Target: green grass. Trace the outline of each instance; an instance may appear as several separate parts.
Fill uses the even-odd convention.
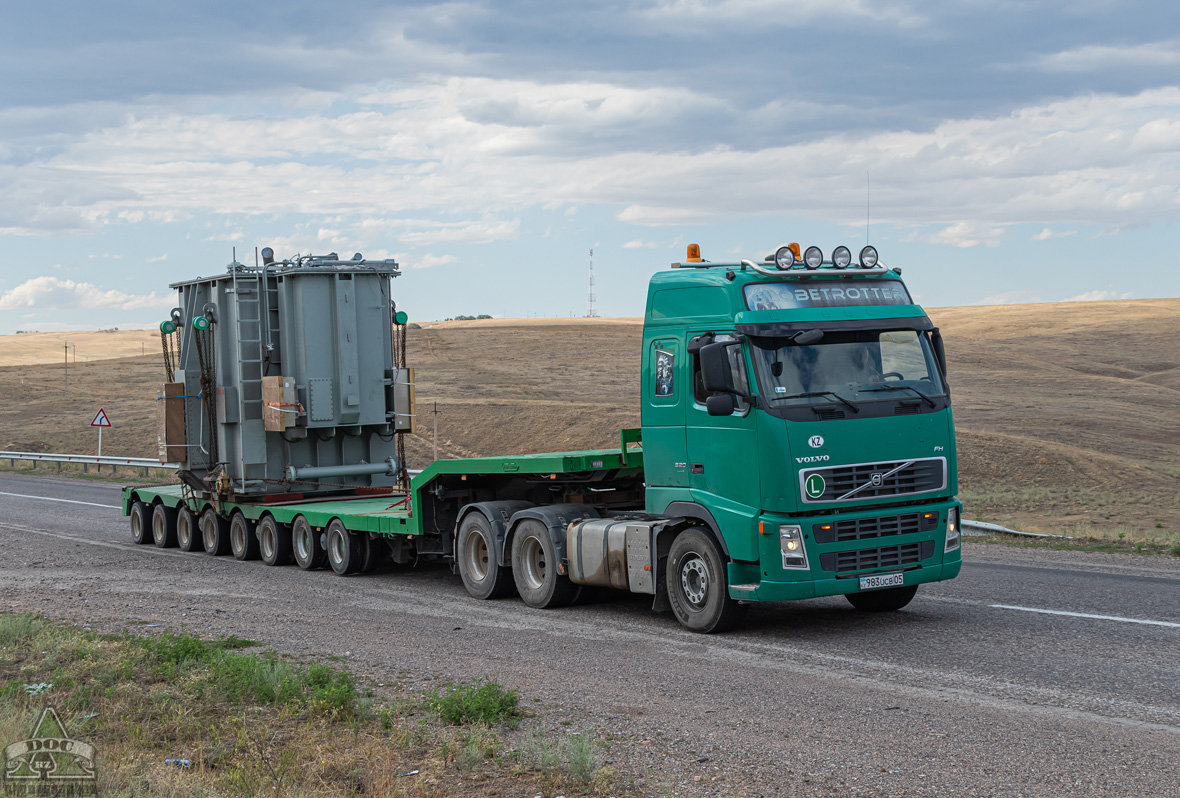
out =
[[[520,717],[518,692],[485,678],[471,683],[451,683],[441,688],[424,693],[425,700],[443,722],[451,725],[513,723]]]

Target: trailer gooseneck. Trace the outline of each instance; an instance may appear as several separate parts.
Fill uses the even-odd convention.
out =
[[[900,279],[866,246],[856,264],[845,246],[825,258],[819,248],[790,244],[757,262],[708,263],[693,244],[685,261],[652,276],[644,315],[640,430],[622,430],[618,449],[436,461],[409,480],[398,436],[414,430],[414,379],[405,362],[405,319],[389,295],[398,264],[325,256],[276,261],[268,249],[254,268],[233,263],[225,275],[176,284],[182,302],[161,327],[169,378],[160,391],[161,459],[181,463],[181,486],[124,488],[124,506],[136,541],[181,549],[350,574],[372,570],[384,557],[403,564],[432,556],[452,558],[470,596],[486,600],[517,593],[529,607],[552,608],[570,604],[584,584],[652,595],[654,609],[669,609],[688,630],[714,633],[734,627],[750,603],[842,595],[862,611],[892,611],[907,605],[920,584],[955,577],[961,566],[954,429],[941,336]]]

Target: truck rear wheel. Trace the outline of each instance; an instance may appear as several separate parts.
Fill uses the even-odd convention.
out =
[[[857,593],[845,594],[845,598],[858,610],[868,612],[889,612],[898,610],[906,606],[914,597],[918,588],[914,585]]]
[[[232,553],[235,559],[242,561],[258,559],[259,555],[259,545],[253,524],[246,518],[242,512],[238,511],[233,514],[230,523],[230,537]]]
[[[327,553],[320,541],[320,535],[305,517],[299,515],[292,524],[291,536],[293,555],[296,563],[302,570],[311,570],[322,568],[327,562]]]
[[[230,553],[231,548],[229,530],[229,523],[212,508],[208,508],[201,517],[200,526],[204,551],[208,554],[214,556],[221,556]]]
[[[571,603],[576,593],[576,587],[567,576],[558,573],[556,550],[548,529],[539,520],[529,519],[519,523],[513,536],[511,560],[513,576],[518,593],[526,604],[535,608],[554,608],[566,606]]]
[[[670,606],[678,621],[688,630],[701,633],[723,632],[733,628],[745,615],[747,606],[739,603],[728,595],[726,572],[719,550],[711,538],[700,529],[694,528],[681,532],[672,543],[667,561],[666,584]]]
[[[146,544],[152,541],[150,514],[146,505],[140,501],[134,501],[131,506],[129,514],[129,522],[133,540],[137,544]]]
[[[177,542],[176,525],[177,514],[175,509],[157,502],[152,509],[152,535],[153,541],[158,548],[166,548],[175,547]]]
[[[193,512],[187,507],[183,506],[177,511],[176,526],[176,533],[177,545],[182,551],[190,552],[200,549],[202,546],[196,518]]]
[[[473,511],[466,515],[459,528],[457,543],[457,557],[459,572],[465,587],[471,596],[478,599],[500,598],[510,594],[514,586],[510,569],[496,566],[495,543],[490,523],[482,513]]]
[[[328,560],[334,572],[340,575],[346,575],[356,573],[360,568],[363,562],[362,544],[357,533],[348,530],[339,519],[333,519],[327,529],[327,542]]]
[[[292,559],[292,536],[290,530],[284,525],[279,524],[272,516],[267,515],[258,523],[257,533],[260,556],[264,563],[270,566],[283,566],[289,564]]]

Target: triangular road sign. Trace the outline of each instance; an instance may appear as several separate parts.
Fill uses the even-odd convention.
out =
[[[110,427],[112,426],[110,421],[105,413],[105,410],[100,409],[89,426],[96,427]]]

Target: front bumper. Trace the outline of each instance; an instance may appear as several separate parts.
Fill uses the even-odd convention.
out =
[[[764,534],[759,535],[760,562],[754,563],[733,562],[729,567],[730,597],[745,601],[787,601],[860,592],[860,577],[875,574],[902,573],[906,586],[955,578],[961,569],[961,545],[945,553],[947,513],[952,508],[962,509],[959,500],[944,500],[905,507],[879,507],[834,515],[802,517],[768,514],[761,517]],[[802,526],[809,569],[783,569],[778,530],[780,524]],[[842,523],[849,525],[859,521],[858,529],[882,528],[886,534],[868,534],[862,537],[837,541],[817,540],[816,532],[819,525]],[[938,513],[934,528],[888,535],[890,525],[898,526],[897,520],[915,514]]]

